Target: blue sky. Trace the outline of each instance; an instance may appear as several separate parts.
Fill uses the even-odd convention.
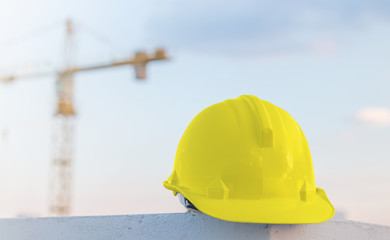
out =
[[[177,145],[187,125],[198,112],[211,104],[244,94],[252,94],[269,101],[287,110],[300,124],[307,137],[311,148],[318,186],[324,188],[334,205],[352,219],[390,225],[389,189],[390,125],[389,72],[390,4],[385,1],[356,2],[350,1],[297,1],[293,4],[287,1],[203,1],[184,2],[175,0],[165,1],[85,1],[5,0],[0,8],[0,73],[27,72],[37,69],[51,69],[60,67],[63,44],[64,20],[70,17],[76,22],[77,57],[76,64],[98,63],[129,56],[139,49],[152,50],[156,47],[164,46],[172,58],[169,62],[154,63],[149,66],[147,82],[136,82],[132,68],[127,67],[77,74],[76,79],[76,94],[77,110],[75,150],[73,215],[121,214],[183,211],[177,200],[161,186],[170,173]],[[54,101],[54,76],[15,82],[9,86],[0,85],[0,127],[3,133],[0,143],[0,165],[1,217],[10,217],[21,214],[46,216],[52,116]],[[21,41],[23,35],[48,26],[49,31],[41,36],[29,35],[29,41]]]

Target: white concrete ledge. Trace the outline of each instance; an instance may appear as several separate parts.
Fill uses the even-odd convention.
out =
[[[259,240],[270,239],[290,240],[323,239],[345,239],[358,240],[365,239],[390,240],[390,227],[343,220],[331,220],[327,222],[318,224],[286,225],[257,224],[237,223],[222,221],[200,213],[175,213],[170,214],[127,215],[113,216],[75,217],[51,218],[30,218],[0,219],[0,240],[76,240],[80,239],[91,240],[122,240],[126,239],[147,240],[161,240],[210,239],[214,240],[219,239],[227,240],[232,239],[255,239]]]

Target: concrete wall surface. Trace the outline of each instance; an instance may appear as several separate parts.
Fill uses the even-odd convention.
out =
[[[175,213],[169,214],[126,215],[112,216],[70,217],[46,218],[28,218],[0,219],[0,240],[75,240],[81,239],[100,240],[116,240],[133,239],[140,240],[211,239],[215,240],[220,239],[226,240],[235,239],[255,239],[259,240],[274,239],[282,240],[331,239],[345,239],[358,240],[367,239],[390,240],[390,227],[343,220],[331,220],[324,223],[316,224],[286,225],[260,224],[236,223],[219,220],[200,213]]]

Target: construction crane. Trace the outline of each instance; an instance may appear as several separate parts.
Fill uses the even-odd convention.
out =
[[[26,78],[33,78],[56,74],[56,110],[54,115],[55,129],[53,143],[53,153],[51,164],[51,185],[50,189],[51,195],[49,210],[52,214],[59,216],[65,216],[70,214],[71,198],[71,189],[73,145],[73,131],[74,119],[76,114],[74,104],[74,76],[76,73],[100,69],[131,65],[135,67],[136,79],[142,80],[146,78],[146,67],[149,62],[163,60],[167,60],[164,49],[157,49],[151,56],[145,52],[138,52],[131,58],[125,59],[121,61],[113,61],[109,63],[86,66],[75,66],[73,61],[74,31],[74,25],[70,19],[66,23],[66,36],[64,58],[64,69],[52,72],[37,72],[24,75],[9,75],[1,78],[2,82],[11,82],[17,79]]]

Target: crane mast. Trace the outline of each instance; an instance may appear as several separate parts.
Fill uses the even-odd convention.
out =
[[[51,173],[50,200],[50,210],[54,215],[61,216],[69,215],[70,211],[71,189],[71,182],[73,146],[74,120],[75,112],[73,99],[74,81],[72,68],[73,70],[73,52],[74,48],[73,43],[73,37],[74,31],[72,23],[69,19],[66,24],[66,35],[64,57],[64,62],[65,70],[57,74],[56,87],[56,97],[57,105],[54,118],[54,124],[52,144],[53,145]]]

